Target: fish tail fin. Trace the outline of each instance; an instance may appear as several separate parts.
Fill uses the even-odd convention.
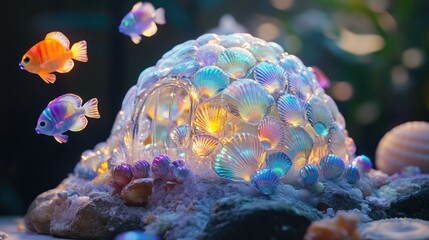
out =
[[[100,115],[98,109],[98,99],[96,98],[92,98],[83,105],[84,111],[85,109],[85,114],[87,117],[94,118],[100,118]]]
[[[71,52],[72,50],[72,58],[78,61],[85,62],[89,61],[88,60],[87,53],[87,42],[84,40],[82,40],[72,45]]]
[[[155,23],[160,24],[162,25],[166,23],[165,15],[165,11],[163,7],[156,9],[155,12],[155,20],[154,18]]]

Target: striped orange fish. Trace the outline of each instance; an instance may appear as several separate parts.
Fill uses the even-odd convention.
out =
[[[45,39],[36,44],[27,51],[23,56],[19,66],[22,70],[26,70],[29,72],[37,74],[47,83],[55,83],[56,77],[52,72],[67,73],[74,67],[74,63],[73,59],[77,61],[86,62],[88,61],[87,54],[87,44],[85,40],[80,41],[72,45],[70,50],[70,41],[64,34],[58,31],[47,33]]]

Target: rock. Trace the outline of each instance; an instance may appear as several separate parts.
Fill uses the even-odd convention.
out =
[[[233,239],[302,239],[308,226],[313,221],[319,219],[314,210],[301,201],[296,201],[292,204],[274,200],[261,198],[255,199],[247,198],[237,199],[225,198],[216,202],[213,207],[211,218],[205,228],[202,240]]]
[[[317,209],[324,212],[329,208],[336,210],[345,210],[360,209],[363,201],[363,197],[362,192],[358,188],[354,188],[353,185],[346,183],[338,183],[329,181],[325,183],[325,189],[321,194],[317,205]],[[351,191],[352,188],[355,191]]]

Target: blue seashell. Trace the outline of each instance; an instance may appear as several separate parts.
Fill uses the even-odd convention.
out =
[[[266,116],[261,122],[258,126],[257,130],[258,136],[261,142],[263,147],[268,150],[274,149],[279,147],[283,145],[285,138],[285,129],[281,121],[277,118],[273,116]]]
[[[306,68],[302,61],[296,56],[294,55],[289,54],[280,59],[280,64],[287,72],[291,73],[296,72],[294,73],[299,73],[303,71]]]
[[[301,99],[305,101],[307,101],[313,94],[312,87],[310,84],[305,82],[304,78],[302,73],[289,73],[288,76],[288,91],[293,94],[297,96]]]
[[[259,82],[267,91],[275,96],[279,96],[285,91],[287,79],[286,72],[281,67],[276,64],[268,62],[262,62],[255,66],[254,70],[254,74],[255,80]]]
[[[279,178],[281,178],[286,175],[289,170],[290,170],[292,166],[292,162],[290,158],[283,152],[274,152],[274,153],[267,155],[267,156],[265,160],[267,168],[271,169],[274,173],[276,173]]]
[[[271,47],[274,51],[277,54],[281,54],[285,52],[282,46],[281,47],[278,43],[274,42],[268,42],[267,45]]]
[[[321,158],[319,164],[319,168],[321,171],[323,177],[328,180],[334,180],[339,178],[343,173],[345,169],[345,165],[342,159],[339,157],[333,154],[328,154]]]
[[[275,103],[274,98],[259,84],[253,80],[249,79],[239,79],[232,83],[222,92],[221,97],[222,103],[230,113],[236,116],[249,123],[253,124],[257,124],[266,116],[270,113]]]
[[[220,38],[217,34],[213,33],[206,33],[197,38],[195,41],[198,46],[202,46],[210,44],[215,44],[220,42]]]
[[[319,136],[324,136],[328,135],[329,130],[333,122],[333,118],[331,113],[327,107],[326,106],[322,99],[317,96],[313,95],[307,102],[307,117],[309,122],[315,131]]]
[[[280,118],[283,122],[287,123],[294,126],[304,126],[306,123],[306,117],[305,113],[306,113],[304,102],[299,98],[296,96],[292,94],[282,94],[277,101],[278,110]]]
[[[177,167],[173,165],[172,170],[173,177],[175,181],[180,182],[181,182],[185,181],[188,177],[190,173],[190,170],[185,166],[177,166]]]
[[[260,192],[265,195],[272,195],[275,191],[280,181],[278,176],[275,172],[268,168],[263,169],[259,170],[252,175],[250,181],[251,185],[257,189]]]
[[[148,161],[144,160],[139,160],[132,165],[132,170],[134,180],[135,179],[141,178],[145,178],[149,177],[150,165]]]
[[[170,75],[174,77],[185,78],[189,78],[197,72],[200,68],[200,66],[198,62],[194,60],[188,60],[190,61],[183,62],[174,66],[175,67],[171,69]]]
[[[179,160],[175,160],[171,162],[172,166],[177,167],[185,166],[185,161],[180,159]]]
[[[270,62],[274,63],[277,62],[276,53],[269,45],[260,43],[254,43],[247,46],[246,47],[247,50],[251,53],[252,53],[255,58],[258,62]]]
[[[126,231],[122,232],[115,236],[116,237],[112,240],[161,240],[161,237],[157,235],[143,231],[144,230],[128,230],[130,231]]]
[[[285,128],[285,135],[286,133],[285,142],[286,154],[291,158],[295,169],[297,171],[303,166],[307,164],[309,156],[313,147],[313,140],[304,128],[300,127],[295,127],[288,124]]]
[[[208,66],[200,69],[196,72],[191,82],[194,85],[202,99],[207,99],[215,96],[225,88],[229,85],[230,81],[229,77],[223,70],[216,66]]]
[[[170,133],[170,137],[179,147],[188,145],[188,141],[189,137],[188,133],[189,131],[189,126],[186,124],[182,124],[177,126],[176,126],[172,129]]]
[[[299,170],[299,173],[301,178],[301,182],[305,185],[312,185],[316,183],[318,179],[319,175],[317,168],[313,165],[309,164],[304,166]]]
[[[345,170],[344,173],[344,177],[347,181],[348,183],[353,184],[357,182],[360,178],[359,170],[357,166],[352,165],[348,165]]]
[[[216,65],[225,71],[231,78],[238,79],[243,77],[247,74],[248,70],[256,64],[256,60],[250,52],[244,49],[237,47],[233,47],[225,50],[219,55],[217,60]]]
[[[226,49],[222,46],[217,44],[206,44],[208,45],[201,46],[197,51],[195,54],[195,58],[199,63],[202,66],[207,66],[215,64],[220,53],[221,53]]]
[[[221,177],[228,179],[240,181],[249,181],[251,176],[263,165],[265,158],[265,152],[257,136],[247,133],[236,133],[234,136],[224,141],[222,146],[217,153],[212,166],[217,174]]]
[[[366,174],[372,169],[373,165],[371,159],[369,158],[365,155],[360,155],[356,157],[355,157],[353,161],[352,162],[353,165],[357,166],[359,170],[362,174]]]
[[[170,172],[170,165],[171,161],[168,155],[164,154],[160,154],[154,158],[151,166],[151,170],[154,176],[154,178],[165,178],[169,176]]]
[[[98,175],[96,171],[95,172],[92,168],[85,166],[84,165],[82,161],[76,165],[74,169],[74,173],[77,177],[88,180],[93,180]]]

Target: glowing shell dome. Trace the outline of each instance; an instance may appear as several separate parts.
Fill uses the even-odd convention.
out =
[[[124,99],[109,138],[91,150],[85,151],[80,162],[75,169],[75,174],[83,178],[92,179],[117,165],[124,163],[132,164],[143,159],[151,163],[153,158],[161,154],[166,154],[172,159],[182,159],[194,174],[201,177],[221,177],[226,179],[250,182],[263,192],[271,193],[270,186],[275,186],[280,179],[291,182],[299,181],[305,185],[310,185],[319,180],[333,180],[344,177],[350,183],[355,183],[371,163],[354,156],[356,149],[353,140],[347,134],[344,118],[331,97],[326,94],[321,84],[323,75],[317,68],[308,67],[296,56],[287,53],[277,44],[254,37],[249,34],[238,33],[227,35],[206,34],[178,45],[163,55],[156,65],[146,69],[140,74],[137,84],[130,88]]]

